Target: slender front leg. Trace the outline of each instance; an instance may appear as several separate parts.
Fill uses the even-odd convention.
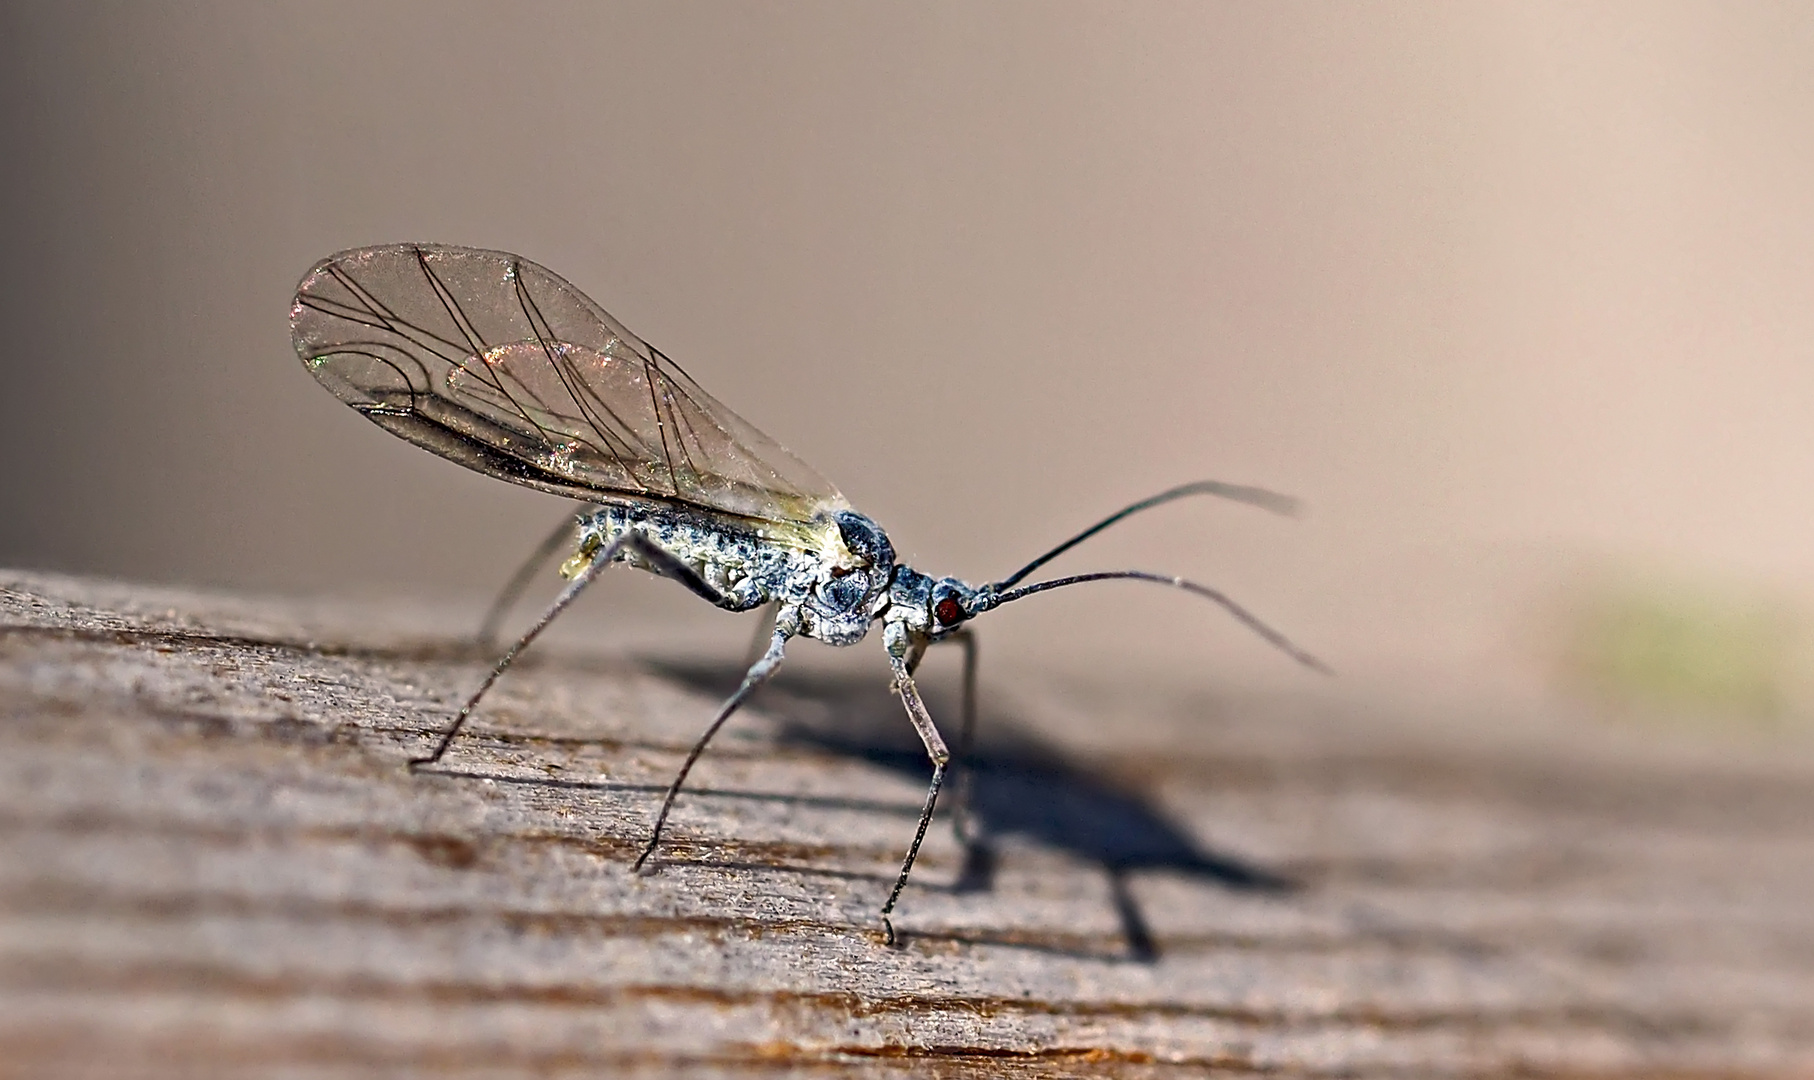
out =
[[[602,569],[624,551],[634,551],[661,568],[664,573],[679,580],[696,593],[723,607],[727,599],[702,579],[685,564],[641,534],[630,531],[600,548],[586,565],[568,584],[529,630],[519,638],[495,665],[477,690],[465,703],[454,722],[442,736],[433,752],[425,757],[409,759],[410,770],[438,762],[488,690],[521,653],[595,578]]]
[[[969,812],[974,782],[974,764],[971,759],[977,710],[976,705],[976,678],[978,662],[978,647],[974,633],[966,627],[937,640],[931,644],[950,642],[960,643],[964,649],[964,664],[962,680],[962,715],[956,753],[953,758],[954,803],[951,808],[952,823],[957,839],[967,846],[975,842],[969,828]],[[914,674],[927,649],[927,644],[919,643],[909,651],[906,661],[909,674]]]
[[[575,532],[575,515],[567,515],[553,531],[549,533],[524,561],[500,592],[487,612],[476,635],[476,641],[482,647],[488,648],[495,644],[496,636],[505,617],[549,558],[553,556]],[[578,503],[576,514],[592,509],[592,504]]]
[[[786,641],[797,631],[797,617],[790,611],[782,611],[767,650],[747,672],[740,687],[725,703],[692,748],[667,791],[657,816],[650,839],[634,864],[633,871],[640,871],[656,850],[666,821],[687,776],[707,745],[726,721],[780,666]]]
[[[949,752],[920,696],[904,657],[891,657],[895,687],[900,694],[910,719],[921,739],[933,766],[933,773],[915,835],[901,867],[900,873],[880,913],[886,932],[886,941],[891,946],[896,943],[896,935],[889,917],[904,887],[934,812],[937,798],[950,758]]]
[[[970,829],[970,813],[975,777],[975,764],[972,758],[977,711],[976,694],[976,680],[978,660],[978,646],[974,633],[966,628],[945,639],[962,643],[964,655],[961,723],[955,758],[957,765],[951,815],[954,832],[959,842],[969,847],[975,839]]]

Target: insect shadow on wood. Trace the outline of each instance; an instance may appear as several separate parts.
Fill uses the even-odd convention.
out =
[[[390,433],[481,473],[587,504],[574,523],[574,553],[561,567],[567,586],[501,657],[426,754],[410,760],[412,769],[437,764],[495,680],[605,568],[619,562],[670,578],[719,608],[739,613],[772,604],[776,619],[765,646],[691,749],[662,801],[635,870],[648,867],[687,775],[717,731],[781,667],[786,647],[796,636],[852,646],[880,622],[891,681],[933,770],[916,829],[880,914],[886,943],[897,941],[891,918],[930,824],[952,755],[917,688],[914,673],[929,646],[949,640],[966,646],[966,686],[975,686],[971,619],[994,608],[1058,588],[1116,579],[1158,583],[1208,599],[1301,664],[1323,671],[1321,663],[1218,590],[1171,575],[1135,570],[1086,573],[1023,584],[1039,567],[1132,514],[1187,496],[1209,494],[1289,514],[1293,501],[1264,489],[1207,481],[1182,485],[1131,505],[1076,534],[1003,579],[976,586],[955,577],[933,578],[896,561],[887,533],[848,503],[829,481],[710,396],[673,361],[632,333],[571,284],[537,264],[508,253],[430,244],[395,244],[344,251],[317,264],[301,281],[291,308],[292,342],[310,373],[338,398]],[[968,742],[973,710],[966,706],[959,748]],[[507,603],[501,602],[485,629],[493,633]]]
[[[1193,878],[1233,892],[1278,895],[1296,889],[1290,878],[1250,861],[1203,844],[1151,797],[1074,761],[1019,718],[984,708],[970,752],[953,762],[952,782],[962,800],[947,810],[961,832],[963,863],[955,879],[944,887],[955,893],[992,891],[1001,842],[1018,837],[1098,866],[1106,876],[1124,944],[1123,958],[1143,962],[1156,961],[1161,951],[1131,886],[1134,873],[1154,870]],[[814,671],[777,678],[776,689],[815,708],[773,708],[778,743],[834,753],[926,780],[926,757],[906,739],[887,700],[869,679]],[[721,692],[736,681],[737,672],[729,667],[659,662],[656,669],[704,692]],[[962,692],[928,687],[927,700],[955,707]]]

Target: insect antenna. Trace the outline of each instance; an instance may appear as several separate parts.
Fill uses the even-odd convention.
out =
[[[1334,671],[1314,655],[1296,645],[1284,635],[1220,591],[1179,577],[1144,571],[1130,570],[1087,573],[1041,582],[991,594],[994,606],[1062,587],[1093,581],[1121,579],[1149,581],[1181,589],[1203,597],[1218,605],[1255,633],[1302,665],[1326,675],[1333,675]]]
[[[1180,485],[1130,505],[1087,528],[1036,558],[1013,574],[993,584],[994,589],[1009,589],[1040,567],[1078,544],[1124,519],[1140,512],[1177,499],[1200,494],[1211,495],[1256,506],[1286,516],[1296,515],[1299,501],[1291,497],[1262,488],[1231,484],[1210,480]]]

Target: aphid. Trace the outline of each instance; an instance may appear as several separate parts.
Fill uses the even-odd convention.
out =
[[[821,476],[708,395],[668,357],[635,336],[572,285],[535,263],[507,253],[425,244],[400,244],[349,250],[322,261],[301,282],[291,312],[293,342],[307,368],[334,395],[392,433],[478,472],[591,504],[577,519],[577,551],[561,568],[569,583],[538,619],[501,657],[427,755],[410,760],[411,769],[438,762],[486,692],[527,645],[607,566],[618,561],[676,580],[715,606],[738,613],[771,604],[776,618],[765,649],[695,743],[666,793],[636,870],[654,854],[670,811],[692,766],[719,728],[779,668],[787,642],[798,635],[840,646],[855,644],[879,621],[894,685],[932,763],[932,776],[914,836],[880,914],[892,943],[891,914],[910,873],[952,758],[915,686],[914,671],[930,644],[953,640],[965,645],[965,708],[957,758],[965,757],[973,729],[975,648],[967,623],[981,613],[1037,593],[1088,581],[1130,579],[1158,582],[1206,597],[1300,662],[1318,669],[1321,664],[1218,591],[1174,576],[1132,570],[1083,574],[1020,585],[1039,566],[1133,513],[1188,495],[1210,494],[1290,513],[1292,500],[1261,489],[1206,481],[1175,487],[1110,515],[1000,580],[976,587],[953,577],[934,579],[896,561],[887,535]]]

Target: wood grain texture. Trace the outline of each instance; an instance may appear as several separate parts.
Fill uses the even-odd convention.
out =
[[[550,649],[510,677],[437,773],[405,771],[485,665],[454,627],[388,625],[368,608],[262,603],[14,572],[0,574],[0,1070],[12,1075],[772,1075],[1789,1077],[1814,1075],[1814,764],[1803,748],[1713,743],[1664,751],[1640,734],[1550,725],[1542,739],[1519,737],[1520,717],[1432,728],[1338,695],[1240,698],[1132,687],[1036,692],[984,682],[984,741],[976,795],[985,842],[969,852],[936,826],[899,912],[904,948],[883,947],[874,916],[911,829],[926,772],[877,662],[872,677],[786,676],[706,756],[654,875],[628,873],[663,786],[733,674],[729,669]],[[932,706],[951,716],[950,688],[934,677]]]

